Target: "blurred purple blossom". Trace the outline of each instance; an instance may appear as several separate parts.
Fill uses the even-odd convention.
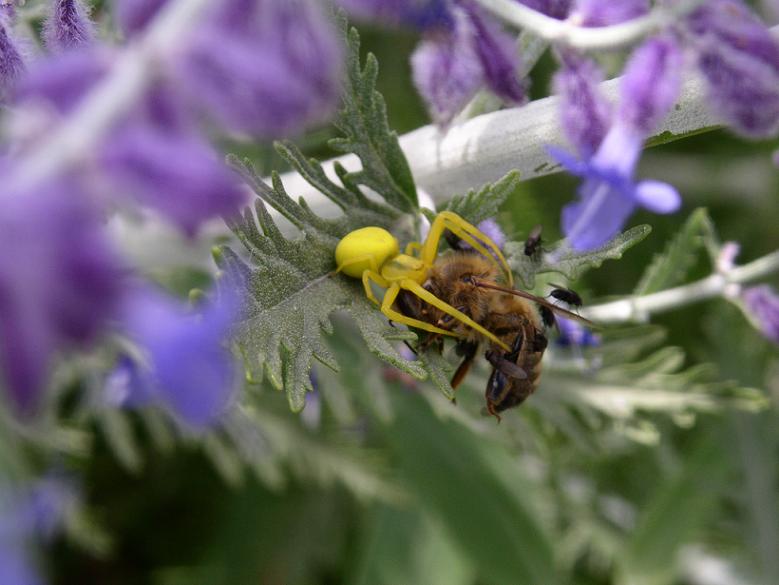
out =
[[[92,341],[115,313],[120,295],[120,265],[102,230],[100,219],[88,203],[83,192],[71,181],[62,178],[56,185],[48,185],[33,192],[3,194],[0,198],[0,248],[14,252],[0,256],[0,364],[7,389],[18,411],[23,414],[30,414],[38,404],[54,352],[74,344],[83,345]]]
[[[11,17],[12,13],[4,11],[0,20],[0,104],[7,102],[11,95],[15,84],[25,69],[25,64],[18,43],[13,34]]]
[[[600,337],[576,321],[557,315],[556,321],[560,335],[556,340],[557,344],[564,347],[572,346],[585,347],[598,346],[601,342]]]
[[[177,74],[188,96],[229,130],[269,138],[293,135],[314,124],[324,121],[336,108],[340,94],[342,48],[333,27],[313,0],[234,0],[216,7],[214,14],[190,37],[188,50],[183,51]]]
[[[554,77],[555,92],[560,96],[560,111],[562,128],[567,139],[575,148],[580,157],[586,159],[592,156],[605,137],[611,116],[611,107],[601,94],[598,85],[604,79],[600,69],[594,61],[578,53],[562,49],[559,56],[561,67]]]
[[[760,285],[754,287],[746,288],[742,294],[745,309],[765,337],[775,343],[779,344],[779,297],[776,293],[773,288],[767,285]]]
[[[134,297],[129,305],[124,318],[128,332],[149,356],[149,369],[123,361],[119,364],[120,372],[129,385],[126,394],[126,405],[140,405],[149,399],[162,401],[185,422],[195,429],[202,429],[216,422],[229,405],[235,386],[235,375],[232,358],[225,345],[227,335],[236,315],[238,301],[228,294],[206,308],[200,315],[194,314],[179,303],[158,293],[148,291]]]
[[[550,149],[551,154],[571,173],[581,176],[584,180],[578,191],[580,201],[566,206],[562,214],[563,230],[574,250],[585,250],[597,248],[616,235],[638,205],[657,213],[669,213],[678,209],[680,202],[678,192],[670,185],[656,181],[634,182],[633,176],[645,137],[661,120],[674,103],[680,84],[681,52],[674,41],[668,37],[657,37],[647,41],[633,53],[627,65],[622,79],[620,103],[613,124],[592,158],[581,161],[558,149]]]
[[[417,89],[426,102],[432,118],[438,125],[446,126],[482,86],[486,86],[494,93],[508,103],[520,103],[525,100],[524,89],[517,77],[518,60],[515,38],[503,31],[489,15],[485,14],[473,3],[464,1],[451,7],[452,21],[450,26],[429,30],[412,56],[413,77]]]
[[[759,138],[772,136],[779,132],[779,43],[768,29],[748,7],[738,0],[711,0],[695,11],[686,19],[684,29],[690,44],[697,54],[697,63],[709,86],[709,99],[714,107],[736,131],[747,136]]]
[[[573,11],[574,17],[582,26],[595,27],[614,25],[639,17],[647,13],[649,9],[649,0],[575,0]]]
[[[31,546],[35,540],[50,540],[58,533],[77,496],[75,487],[72,481],[61,476],[52,474],[41,479],[24,492],[18,489],[12,490],[5,485],[0,493],[0,582],[4,585],[41,585],[43,582],[35,566]]]
[[[121,29],[127,36],[132,36],[142,31],[162,7],[169,0],[116,0],[114,3],[116,19]]]
[[[506,235],[499,225],[496,220],[492,218],[488,218],[478,223],[477,227],[482,233],[488,237],[502,250],[506,242]]]
[[[89,20],[85,7],[80,0],[53,0],[51,13],[44,22],[43,37],[49,51],[54,53],[76,48],[80,48],[91,44],[94,38],[93,23]]]
[[[553,18],[560,19],[565,19],[569,14],[573,0],[517,0],[522,4],[530,8]]]
[[[423,30],[441,26],[451,26],[452,16],[449,5],[452,0],[336,0],[339,4],[355,17],[365,19],[375,19],[387,24],[411,26],[419,30]]]

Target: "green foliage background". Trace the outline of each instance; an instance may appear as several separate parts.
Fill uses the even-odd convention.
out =
[[[390,328],[361,296],[359,284],[329,279],[327,250],[356,223],[390,222],[411,206],[407,182],[382,203],[360,201],[357,184],[370,184],[370,177],[344,176],[346,187],[333,195],[342,199],[346,219],[324,223],[268,187],[262,198],[287,207],[285,215],[309,234],[304,242],[281,242],[262,203],[233,226],[250,253],[221,248],[216,258],[227,276],[258,292],[242,335],[252,338],[240,347],[249,367],[244,401],[221,429],[203,438],[183,435],[159,412],[124,414],[78,410],[63,397],[54,446],[3,440],[0,456],[22,448],[34,462],[52,449],[84,477],[84,505],[69,519],[66,533],[47,549],[45,560],[54,584],[231,584],[500,585],[569,583],[579,585],[702,585],[700,564],[717,560],[742,583],[779,584],[779,439],[777,350],[754,331],[736,308],[718,299],[659,316],[649,325],[604,330],[602,347],[582,353],[549,350],[542,387],[523,408],[508,412],[500,425],[480,414],[486,369],[480,366],[451,403],[446,390],[450,364],[434,355],[420,363],[405,361],[397,346],[409,334]],[[651,224],[653,230],[618,259],[586,272],[574,285],[589,304],[638,289],[646,293],[707,275],[711,269],[704,245],[712,221],[721,240],[738,240],[744,261],[779,248],[779,179],[769,166],[769,145],[749,145],[718,131],[647,151],[640,173],[674,182],[684,194],[685,209],[671,217],[636,215],[630,225]],[[408,55],[416,39],[408,35],[363,29],[364,48],[375,52],[382,66],[377,85],[385,97],[391,127],[401,133],[427,122],[408,76]],[[521,242],[533,225],[544,224],[546,241],[555,242],[560,210],[575,191],[573,178],[557,176],[521,183],[507,177],[498,219]],[[259,175],[306,158],[291,144],[280,149],[235,144],[228,149],[250,159]],[[268,335],[284,318],[277,305],[300,290],[321,304],[299,324],[293,311],[272,343]],[[331,156],[326,140],[337,133],[324,128],[297,142],[305,156]],[[298,278],[283,281],[272,299],[250,285],[272,270],[287,272],[298,270]],[[534,91],[544,96],[551,64],[541,62]],[[318,393],[312,397],[307,365],[314,359]]]

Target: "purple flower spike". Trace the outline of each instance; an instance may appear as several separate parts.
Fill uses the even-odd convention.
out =
[[[665,36],[648,40],[632,54],[626,66],[621,83],[621,98],[617,115],[621,122],[646,134],[654,130],[673,105],[679,93],[681,81],[682,53],[674,40]]]
[[[711,0],[694,12],[685,23],[693,46],[698,53],[698,66],[709,84],[709,97],[713,106],[738,133],[757,138],[774,136],[779,130],[779,44],[767,28],[742,2],[735,0]]]
[[[149,355],[151,368],[145,381],[150,386],[142,392],[148,396],[159,397],[185,422],[196,429],[202,429],[215,423],[228,406],[232,397],[235,379],[232,358],[223,344],[235,317],[237,304],[233,297],[229,296],[208,307],[201,316],[193,315],[177,302],[154,293],[144,293],[131,303],[126,314],[127,328]],[[143,398],[143,394],[136,394],[135,398]]]
[[[596,63],[580,54],[565,50],[560,56],[562,67],[555,76],[554,81],[555,91],[561,96],[561,108],[562,126],[566,137],[573,145],[582,158],[587,159],[595,152],[605,136],[608,129],[611,112],[610,106],[600,93],[598,85],[603,79],[602,73]]]
[[[25,64],[21,53],[11,32],[11,23],[5,14],[0,21],[0,103],[4,103],[8,101],[14,86],[21,73],[25,70]]]
[[[341,49],[334,28],[312,0],[246,0],[219,6],[209,22],[194,34],[178,70],[182,85],[194,101],[229,130],[267,138],[272,138],[297,134],[309,126],[326,120],[337,106],[341,85]]]
[[[67,180],[61,178],[56,186],[50,185],[33,193],[5,193],[0,200],[0,248],[9,252],[0,256],[0,365],[5,383],[18,412],[29,415],[38,404],[51,359],[55,351],[73,344],[86,345],[97,336],[115,311],[120,293],[119,277],[121,268],[103,234],[99,218],[87,204],[84,193]]]
[[[745,308],[765,337],[775,343],[779,344],[779,298],[773,288],[767,285],[761,285],[745,289],[742,294],[742,298],[744,302]]]
[[[601,341],[600,337],[592,332],[576,321],[559,316],[555,316],[560,335],[556,340],[557,345],[565,347],[573,346],[584,347],[591,347],[600,345]]]
[[[54,0],[52,12],[46,20],[44,26],[43,35],[47,48],[52,52],[60,52],[71,49],[90,45],[94,37],[93,26],[87,15],[86,10],[80,0]]]
[[[576,0],[575,6],[573,10],[575,17],[583,26],[596,27],[614,25],[634,19],[647,13],[649,9],[649,0]]]

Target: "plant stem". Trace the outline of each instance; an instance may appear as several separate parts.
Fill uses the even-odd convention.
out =
[[[12,190],[22,190],[51,179],[87,158],[114,124],[133,107],[148,87],[159,74],[162,61],[180,47],[205,9],[213,5],[211,0],[175,0],[164,7],[140,40],[123,51],[109,73],[83,100],[75,112],[62,122],[41,145],[19,160],[10,181]]]
[[[659,6],[646,15],[623,23],[602,27],[584,27],[576,25],[572,20],[558,20],[531,9],[513,0],[477,0],[483,7],[505,21],[550,42],[583,50],[611,49],[620,48],[634,43],[644,37],[676,21],[682,16],[689,13],[701,4],[704,0],[684,0],[669,6]]]
[[[693,303],[727,294],[729,286],[758,279],[779,271],[779,250],[751,262],[722,273],[716,273],[692,283],[642,296],[634,296],[581,309],[582,316],[598,323],[637,322],[646,321],[651,314],[672,310]]]

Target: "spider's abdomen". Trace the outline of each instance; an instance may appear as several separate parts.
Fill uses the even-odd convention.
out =
[[[347,275],[356,278],[360,278],[365,270],[379,271],[382,265],[389,259],[399,254],[399,245],[397,239],[385,229],[377,227],[366,227],[350,232],[339,241],[335,251],[335,258],[338,268]]]

